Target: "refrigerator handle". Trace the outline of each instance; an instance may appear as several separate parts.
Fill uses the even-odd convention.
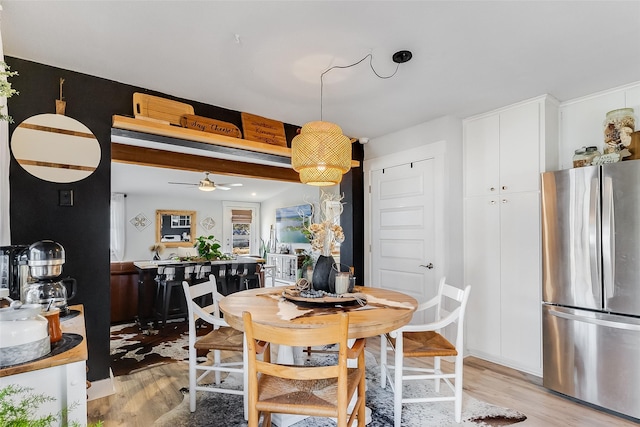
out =
[[[597,176],[591,180],[589,200],[589,253],[590,255],[592,295],[600,295],[601,290],[599,288],[601,282],[600,273],[600,231],[600,195],[599,180]]]
[[[612,298],[614,287],[613,285],[615,274],[615,240],[614,205],[613,184],[611,176],[606,176],[603,180],[602,233],[603,282],[606,298]]]
[[[555,310],[549,310],[549,314],[553,316],[569,320],[577,321],[611,328],[628,330],[635,331],[640,331],[640,324],[622,322],[607,320],[599,318],[578,315],[573,313]]]

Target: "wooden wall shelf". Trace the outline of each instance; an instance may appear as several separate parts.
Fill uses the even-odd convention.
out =
[[[236,155],[281,164],[285,167],[290,167],[291,157],[291,148],[263,143],[209,133],[197,130],[168,125],[147,120],[123,116],[113,115],[112,136],[118,136],[154,142],[159,142],[171,145],[193,148],[224,154]],[[352,167],[360,167],[360,161],[352,160]]]

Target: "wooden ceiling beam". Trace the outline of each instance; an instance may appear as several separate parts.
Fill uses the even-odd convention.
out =
[[[204,172],[247,178],[265,179],[278,181],[300,183],[299,174],[292,169],[280,167],[201,156],[116,143],[111,143],[111,160],[116,162],[189,171]]]

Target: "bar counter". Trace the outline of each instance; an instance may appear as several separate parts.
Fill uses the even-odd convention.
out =
[[[193,284],[208,280],[209,274],[213,274],[216,278],[219,292],[225,295],[238,291],[241,287],[237,281],[231,281],[232,276],[238,279],[238,267],[254,264],[258,264],[253,268],[256,286],[261,286],[264,281],[264,273],[261,267],[266,261],[262,258],[250,256],[239,256],[238,258],[229,260],[189,260],[185,261],[177,260],[164,260],[138,261],[132,262],[138,273],[137,293],[138,305],[136,320],[142,329],[148,329],[151,323],[157,324],[160,319],[158,315],[164,303],[162,298],[167,298],[170,291],[166,292],[159,291],[159,286],[163,285],[163,280],[181,281],[186,280]],[[172,271],[169,277],[162,278],[167,271]],[[180,317],[180,312],[175,315]],[[166,317],[162,322],[166,321]]]
[[[263,263],[266,261],[262,258],[252,257],[238,257],[237,259],[225,260],[193,260],[189,261],[175,260],[160,260],[138,261],[134,261],[133,263],[137,268],[145,270],[148,269],[156,269],[159,267],[171,265],[172,266],[181,266],[185,267],[206,264],[217,265],[221,265],[237,263]]]

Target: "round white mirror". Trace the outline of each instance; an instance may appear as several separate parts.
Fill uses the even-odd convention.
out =
[[[101,156],[100,146],[96,138],[88,128],[77,120],[58,114],[41,114],[29,118],[22,122],[13,132],[11,143],[11,150],[18,163],[28,172],[34,176],[47,181],[59,183],[67,183],[81,180],[91,175],[99,165]]]

